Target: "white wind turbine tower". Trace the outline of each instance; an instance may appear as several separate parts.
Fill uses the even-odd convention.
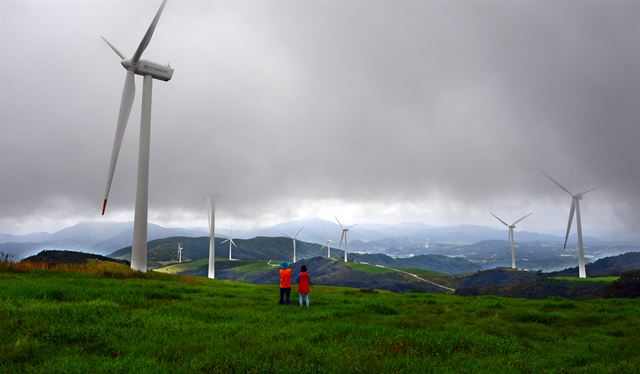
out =
[[[572,198],[572,200],[566,234],[563,248],[566,249],[566,246],[573,219],[574,212],[576,216],[578,251],[578,260],[579,278],[586,278],[586,272],[584,252],[582,230],[580,208],[580,199],[582,201],[583,195],[594,190],[595,188],[576,194],[572,193],[549,175],[541,171],[549,179],[561,189],[569,194]]]
[[[215,201],[213,197],[207,196],[208,213],[209,233],[209,251],[208,274],[208,278],[215,279]]]
[[[508,227],[509,231],[508,232],[508,241],[510,245],[511,249],[511,265],[512,269],[516,269],[515,250],[514,230],[517,224],[532,214],[530,213],[519,219],[510,225],[492,213],[489,213],[492,215],[503,224]]]
[[[335,217],[337,221],[341,228],[342,232],[341,239],[340,237],[339,247],[342,248],[342,244],[344,240],[344,262],[347,262],[347,237],[349,230],[353,227],[357,225],[355,224],[354,224],[350,226],[343,226],[340,222],[337,217]]]
[[[164,0],[134,54],[131,58],[126,58],[123,54],[104,38],[103,39],[121,59],[121,64],[127,71],[121,101],[107,181],[102,210],[102,215],[104,215],[117,161],[125,130],[133,102],[135,91],[135,85],[134,74],[143,75],[142,111],[139,146],[137,183],[136,193],[134,227],[131,261],[131,269],[147,272],[147,230],[150,138],[152,86],[153,79],[169,81],[173,74],[173,69],[169,66],[141,59],[142,54],[148,46],[167,0]]]
[[[330,248],[331,243],[333,243],[335,242],[329,239],[328,238],[326,227],[325,229],[325,241],[321,250],[325,248],[327,248],[327,256],[330,260],[331,258],[331,251],[330,253],[331,247]]]
[[[181,257],[182,259],[182,252],[183,248],[181,243],[179,243],[177,244],[178,254],[178,262],[180,263],[182,262]]]
[[[232,261],[232,246],[236,247],[237,249],[237,246],[233,240],[232,239],[232,229],[231,229],[228,235],[228,238],[222,242],[220,243],[223,244],[228,242],[229,244],[229,261]]]
[[[299,234],[303,229],[305,227],[301,227],[296,233],[295,235],[291,236],[285,234],[281,234],[288,238],[292,239],[293,243],[293,261],[291,262],[295,263],[296,261],[296,241]]]

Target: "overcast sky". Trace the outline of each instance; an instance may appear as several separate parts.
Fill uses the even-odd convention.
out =
[[[534,214],[519,228],[558,234],[564,232],[571,199],[536,170],[541,167],[575,193],[598,186],[582,200],[584,235],[616,235],[640,239],[640,1],[519,1],[503,2],[453,1],[169,1],[144,58],[176,68],[170,82],[154,81],[150,178],[150,221],[171,226],[206,226],[205,206],[197,201],[206,193],[218,194],[218,224],[248,227],[313,216],[332,220],[335,214],[347,223],[416,221],[434,225],[477,224],[499,227],[489,210],[510,222],[533,210]],[[102,34],[126,55],[131,57],[161,1],[0,1],[0,232],[18,233],[53,230],[83,220],[133,220],[142,80],[136,77],[136,97],[118,163],[105,218],[100,213],[125,72],[117,57],[100,38]]]

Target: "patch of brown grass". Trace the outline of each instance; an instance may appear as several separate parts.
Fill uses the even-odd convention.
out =
[[[0,271],[22,273],[34,271],[44,271],[63,272],[84,273],[93,274],[101,276],[117,278],[142,278],[146,277],[145,273],[135,271],[123,264],[105,261],[91,260],[84,264],[55,263],[45,262],[22,262],[14,263],[6,262],[0,263]]]

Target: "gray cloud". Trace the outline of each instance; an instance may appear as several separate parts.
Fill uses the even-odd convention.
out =
[[[144,58],[172,64],[176,70],[172,82],[154,82],[150,206],[169,222],[172,214],[197,214],[193,204],[203,193],[215,191],[222,196],[223,209],[238,220],[295,215],[300,202],[344,201],[359,204],[438,207],[431,218],[451,216],[464,220],[463,210],[486,216],[486,209],[502,209],[514,215],[534,207],[541,212],[537,227],[557,230],[557,222],[566,220],[569,199],[535,170],[540,166],[574,190],[599,187],[584,205],[602,231],[640,232],[640,147],[640,5],[636,2],[546,2],[490,3],[464,2],[240,2],[170,1]],[[124,73],[116,56],[98,38],[102,34],[128,55],[133,52],[155,11],[158,2],[1,2],[1,70],[0,205],[2,225],[36,216],[89,217],[100,209]],[[142,81],[138,78],[136,97],[111,194],[110,211],[125,214],[133,207]]]

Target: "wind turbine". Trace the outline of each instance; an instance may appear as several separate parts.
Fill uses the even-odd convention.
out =
[[[296,233],[295,235],[291,236],[285,234],[281,234],[293,240],[293,263],[297,262],[296,261],[296,240],[299,234],[303,229],[305,227],[301,227]]]
[[[330,250],[331,250],[330,244],[335,242],[329,239],[328,238],[326,227],[325,229],[325,241],[321,250],[325,248],[327,248],[327,256],[330,260],[331,258],[331,254]]]
[[[229,241],[229,261],[232,261],[232,245],[237,248],[237,246],[233,240],[232,239],[232,229],[231,229],[228,235],[228,238],[222,242],[220,243],[223,244]]]
[[[102,210],[102,215],[104,215],[117,161],[125,130],[134,99],[135,89],[134,74],[143,75],[142,109],[140,133],[138,163],[138,169],[135,208],[134,228],[131,258],[131,269],[147,272],[147,239],[148,205],[149,163],[152,89],[153,78],[169,82],[173,74],[173,70],[170,66],[140,59],[150,41],[166,3],[164,0],[138,47],[131,58],[127,58],[115,47],[103,37],[102,38],[121,59],[121,64],[127,71],[123,90],[108,175]]]
[[[183,248],[181,243],[179,243],[177,244],[178,248],[178,259],[179,263],[181,263],[182,253]]]
[[[208,274],[208,278],[215,279],[215,200],[212,196],[207,196],[208,213],[209,233],[209,251]]]
[[[347,262],[347,235],[349,231],[352,227],[356,226],[356,224],[349,226],[343,226],[340,222],[337,217],[335,217],[342,230],[342,234],[340,239],[339,246],[341,249],[343,241],[344,241],[344,262]]]
[[[516,224],[520,222],[532,214],[530,213],[519,219],[510,225],[492,213],[489,213],[492,215],[503,224],[508,227],[509,231],[508,232],[508,241],[511,247],[511,265],[512,269],[516,269],[515,250],[514,229],[516,228]]]
[[[570,195],[572,199],[564,244],[563,248],[566,249],[566,246],[574,214],[576,215],[577,233],[578,249],[578,262],[579,278],[586,278],[586,271],[584,253],[581,219],[580,208],[580,202],[585,194],[594,190],[595,188],[576,194],[572,193],[549,175],[542,171],[543,174],[561,189]]]

